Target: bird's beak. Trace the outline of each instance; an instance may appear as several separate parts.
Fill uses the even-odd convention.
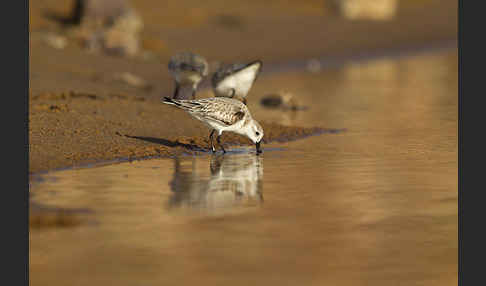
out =
[[[262,153],[262,150],[260,148],[260,141],[256,143],[255,142],[256,148],[257,155],[258,154]]]

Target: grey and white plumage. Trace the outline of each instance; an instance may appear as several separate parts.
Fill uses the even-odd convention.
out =
[[[190,52],[184,52],[174,55],[170,60],[168,66],[169,72],[174,78],[176,87],[174,92],[173,99],[180,99],[179,91],[181,86],[189,85],[192,89],[192,98],[195,99],[195,94],[198,86],[201,81],[204,77],[208,75],[209,66],[205,58],[197,54]]]
[[[173,105],[185,111],[195,118],[206,124],[212,130],[209,137],[212,151],[215,152],[215,150],[212,139],[214,132],[218,131],[217,140],[224,153],[226,152],[220,141],[220,137],[224,131],[233,132],[248,137],[256,145],[257,153],[261,153],[260,144],[263,137],[263,129],[259,123],[253,119],[246,105],[239,101],[231,98],[219,97],[208,98],[193,100],[178,100],[165,97],[162,103]]]
[[[262,62],[259,60],[246,64],[238,64],[240,63],[225,65],[218,69],[212,76],[212,85],[214,92],[217,97],[226,97],[239,99],[246,104],[246,97],[258,76],[262,67]]]

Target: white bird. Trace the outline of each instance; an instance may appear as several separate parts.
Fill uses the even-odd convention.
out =
[[[168,65],[169,73],[174,77],[175,83],[175,89],[173,97],[175,99],[179,99],[179,91],[181,86],[186,85],[190,85],[192,89],[192,99],[195,99],[195,94],[198,86],[201,81],[204,77],[208,75],[209,66],[205,58],[199,55],[189,52],[183,52],[175,55],[171,58]]]
[[[240,101],[234,99],[222,97],[217,97],[192,100],[178,100],[165,97],[162,102],[166,104],[173,105],[187,112],[193,117],[203,122],[212,130],[209,136],[212,152],[216,151],[214,147],[212,138],[215,131],[218,131],[217,141],[225,154],[226,152],[220,141],[220,137],[224,131],[233,132],[248,137],[256,146],[257,154],[261,153],[260,144],[264,135],[262,126],[257,121],[253,119],[247,107]]]
[[[247,64],[234,64],[226,65],[220,68],[213,74],[212,81],[212,85],[214,92],[217,97],[227,97],[240,99],[246,106],[246,97],[262,68],[262,61],[258,60]]]

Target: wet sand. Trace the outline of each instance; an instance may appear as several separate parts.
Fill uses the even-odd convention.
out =
[[[229,10],[224,1],[209,1],[202,6],[196,1],[170,3],[168,8],[155,5],[156,1],[135,1],[134,5],[144,18],[143,48],[151,53],[139,57],[125,58],[87,53],[71,42],[62,51],[49,46],[43,41],[47,32],[64,33],[56,22],[46,19],[42,14],[48,9],[66,15],[71,7],[69,1],[50,0],[30,3],[30,59],[29,136],[29,172],[33,173],[88,163],[127,157],[164,156],[196,151],[207,146],[207,129],[184,114],[159,103],[161,96],[171,94],[173,85],[167,73],[167,59],[177,51],[191,49],[204,55],[210,62],[262,59],[266,67],[292,60],[326,56],[330,58],[351,56],[357,53],[374,52],[397,48],[436,45],[456,41],[456,1],[409,1],[400,9],[396,18],[389,22],[351,21],[337,17],[320,1],[271,1],[262,5],[255,1],[235,1]],[[312,134],[319,129],[340,128],[340,126],[300,126],[262,120],[268,141],[294,139],[302,135]],[[116,73],[128,72],[142,78],[149,84],[143,88],[129,85],[116,80]],[[258,106],[257,93],[275,93],[280,87],[262,90],[257,87],[266,80],[263,73],[249,96],[250,111]],[[232,135],[223,135],[224,144],[247,144],[248,140]],[[198,93],[200,97],[212,96],[208,90]]]
[[[104,97],[93,94],[67,92],[63,93],[46,93],[30,99],[30,168],[32,172],[47,170],[120,158],[128,158],[133,159],[154,156],[166,156],[180,154],[198,154],[210,151],[209,144],[209,129],[201,123],[196,121],[184,112],[163,104],[158,101],[121,95],[111,95]],[[265,132],[264,142],[291,140],[325,132],[325,128],[304,128],[285,126],[277,123],[261,122]],[[253,144],[245,137],[230,133],[224,134],[221,141],[225,145]]]

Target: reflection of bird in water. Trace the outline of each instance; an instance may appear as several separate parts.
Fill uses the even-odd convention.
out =
[[[171,190],[187,190],[192,188],[194,184],[202,181],[197,171],[196,166],[196,159],[193,157],[191,161],[187,160],[182,160],[182,163],[179,157],[175,157],[174,162],[174,174],[173,179],[170,183]],[[190,162],[190,165],[186,164]]]
[[[260,157],[249,155],[251,156],[241,156],[236,155],[232,156],[212,156],[210,167],[211,169],[211,179],[209,183],[209,190],[225,190],[229,189],[234,192],[236,196],[257,197],[263,199],[260,193],[263,173],[263,166]]]
[[[198,209],[206,209],[211,210],[228,208],[234,206],[255,202],[259,203],[263,202],[262,188],[263,166],[263,157],[250,154],[236,154],[231,156],[223,155],[212,155],[210,163],[210,175],[209,179],[204,179],[196,170],[193,163],[190,171],[182,169],[180,159],[175,160],[175,169],[174,178],[170,184],[173,194],[169,201],[169,208],[176,208],[186,207]]]

